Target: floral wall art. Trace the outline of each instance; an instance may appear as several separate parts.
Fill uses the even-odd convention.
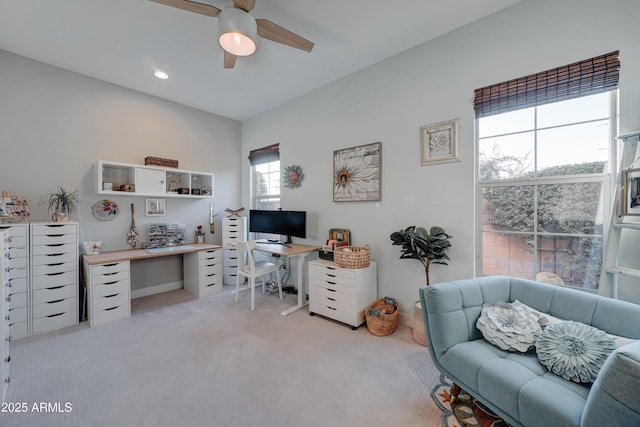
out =
[[[381,201],[381,141],[371,144],[363,145],[334,151],[333,164],[333,202],[352,201]]]
[[[460,151],[458,141],[458,119],[442,122],[421,127],[422,139],[422,166],[426,165],[453,162],[460,161]]]

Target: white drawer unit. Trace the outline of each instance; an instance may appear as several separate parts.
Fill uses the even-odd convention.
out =
[[[10,249],[9,251],[10,240],[9,231],[0,229],[0,285],[2,289],[1,314],[0,337],[3,341],[0,345],[2,349],[0,356],[3,359],[0,361],[1,367],[1,376],[2,386],[1,393],[2,401],[4,403],[10,379],[10,363],[11,359],[10,352],[10,343],[11,339],[9,321],[10,323],[9,300],[8,302],[10,288],[9,285],[9,277]]]
[[[85,262],[84,267],[88,293],[88,313],[89,323],[91,327],[97,326],[115,321],[120,319],[129,318],[131,314],[130,291],[130,265],[129,261],[116,262],[103,264],[89,265]]]
[[[371,262],[368,267],[360,269],[348,269],[337,267],[333,261],[319,259],[308,263],[309,275],[309,309],[310,315],[318,314],[350,325],[353,330],[365,322],[364,309],[377,299],[377,267],[375,262]]]
[[[199,298],[215,293],[222,292],[223,288],[223,250],[219,249],[214,249],[188,253],[183,255],[184,289]]]
[[[10,299],[9,306],[9,312],[10,318],[9,325],[11,337],[15,340],[25,337],[29,334],[28,298],[29,286],[29,238],[28,233],[29,229],[28,224],[24,223],[18,224],[0,224],[0,231],[7,231],[7,241],[6,246],[9,252],[8,269],[8,292],[6,296]]]
[[[31,277],[30,302],[31,332],[35,334],[70,326],[78,323],[79,300],[78,295],[79,288],[78,283],[78,224],[74,222],[32,222],[30,229],[31,253],[30,273]]]
[[[226,285],[235,285],[236,281],[238,261],[237,251],[235,245],[235,241],[246,241],[247,237],[247,217],[242,217],[233,216],[223,218],[222,223],[222,242],[224,255],[223,282]]]

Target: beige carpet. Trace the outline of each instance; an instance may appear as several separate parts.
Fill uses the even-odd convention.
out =
[[[306,309],[283,318],[279,311],[294,304],[295,296],[289,295],[281,302],[276,295],[256,292],[256,312],[249,311],[249,293],[242,293],[236,306],[231,286],[222,293],[197,300],[183,290],[133,300],[133,317],[91,330],[86,322],[73,327],[16,341],[11,344],[12,378],[6,401],[13,404],[13,409],[27,407],[27,413],[0,413],[0,425],[4,427],[93,426],[373,426],[441,426],[441,414],[429,394],[439,380],[439,374],[432,364],[427,349],[412,342],[411,329],[401,326],[392,336],[376,337],[369,333],[364,325],[354,332],[347,326],[317,316],[311,317]],[[48,412],[35,411],[42,403],[46,404]]]

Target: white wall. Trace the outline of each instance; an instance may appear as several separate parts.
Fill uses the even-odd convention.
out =
[[[302,167],[306,177],[299,189],[282,189],[282,208],[308,210],[311,220],[307,242],[323,243],[330,228],[349,228],[355,245],[371,244],[373,260],[378,261],[378,296],[389,295],[400,299],[403,312],[410,313],[412,303],[418,299],[417,290],[425,281],[421,264],[413,260],[399,260],[400,248],[391,246],[389,233],[409,225],[441,226],[453,235],[450,266],[432,266],[431,282],[470,277],[474,275],[474,197],[474,129],[473,94],[474,89],[620,49],[622,66],[620,90],[620,132],[628,132],[640,128],[640,54],[637,42],[640,38],[640,4],[635,0],[604,2],[597,0],[527,0],[513,7],[356,73],[242,123],[242,159],[251,149],[280,142],[282,167],[297,163]],[[332,203],[332,151],[382,140],[382,202]],[[424,125],[460,117],[461,162],[442,165],[420,166],[420,127]],[[249,206],[249,165],[245,160],[242,172],[243,205]],[[628,298],[640,300],[640,291],[636,291]]]
[[[107,222],[98,221],[91,213],[91,205],[105,197],[95,194],[94,165],[98,159],[143,164],[146,156],[178,159],[180,169],[215,172],[215,210],[220,211],[227,207],[240,206],[240,123],[235,121],[154,97],[54,67],[0,50],[0,130],[2,149],[0,153],[0,187],[27,198],[34,220],[48,220],[46,209],[37,205],[41,195],[62,186],[69,190],[78,189],[81,202],[79,211],[72,218],[81,222],[81,240],[103,240],[104,250],[127,249],[126,234],[130,224],[130,204],[135,203],[137,227],[142,230],[147,222],[187,223],[191,242],[194,228],[200,223],[208,230],[209,200],[183,200],[166,198],[166,217],[144,217],[145,197],[115,196],[110,198],[120,206],[122,212],[115,220]],[[175,267],[160,269],[159,278],[165,270],[168,281],[180,280],[180,261],[165,259]],[[207,241],[220,243],[220,216],[216,217],[217,233],[206,237]]]

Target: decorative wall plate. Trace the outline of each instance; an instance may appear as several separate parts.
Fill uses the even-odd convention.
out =
[[[284,185],[287,188],[296,188],[300,187],[301,183],[305,177],[301,167],[297,165],[293,165],[285,167],[283,175]]]
[[[97,202],[93,205],[92,210],[93,215],[98,219],[102,221],[108,221],[112,220],[117,216],[119,212],[119,208],[117,204],[113,201],[104,199]]]

